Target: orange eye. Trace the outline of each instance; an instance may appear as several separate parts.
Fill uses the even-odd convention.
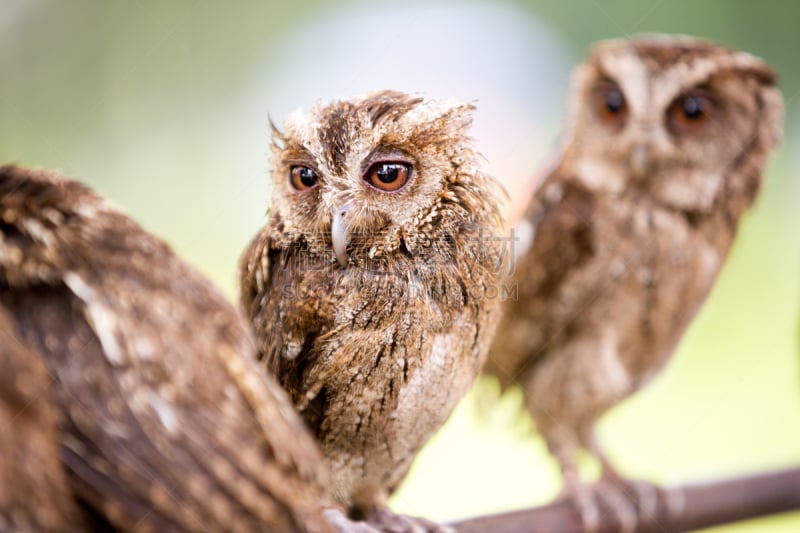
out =
[[[628,108],[624,94],[617,83],[610,81],[602,81],[595,89],[595,108],[597,115],[603,123],[614,128],[618,128],[623,126],[628,114]]]
[[[312,169],[305,166],[292,166],[290,170],[290,182],[293,188],[302,192],[314,188],[318,183],[318,174]]]
[[[384,192],[395,192],[401,189],[408,182],[412,172],[412,168],[410,164],[402,162],[379,162],[372,165],[364,175],[364,179],[373,187]]]
[[[699,89],[695,89],[679,96],[670,106],[667,112],[667,118],[670,126],[674,131],[681,132],[694,132],[707,125],[713,117],[715,112],[715,104],[707,92]]]

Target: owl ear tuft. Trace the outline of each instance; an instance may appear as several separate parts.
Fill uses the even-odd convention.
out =
[[[773,86],[777,84],[778,80],[778,75],[775,70],[765,63],[762,59],[745,52],[737,52],[730,57],[729,64],[724,66],[737,73],[752,76],[760,83],[767,86]]]
[[[472,125],[475,107],[472,103],[432,100],[426,100],[406,115],[405,119],[414,124],[412,137],[425,144],[448,144],[458,138],[466,137],[466,132]]]
[[[473,122],[473,114],[476,109],[476,107],[472,102],[456,104],[449,108],[440,118],[450,123],[452,127],[463,133],[470,128]]]
[[[364,98],[361,104],[369,116],[372,125],[375,126],[381,121],[388,120],[395,120],[423,102],[424,98],[418,95],[401,93],[402,92],[387,90],[370,94]]]
[[[272,148],[275,150],[283,150],[286,145],[286,137],[284,133],[279,128],[275,123],[272,117],[268,114],[268,121],[270,128],[272,141],[271,142]]]

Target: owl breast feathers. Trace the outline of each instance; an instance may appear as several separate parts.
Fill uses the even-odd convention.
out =
[[[492,295],[498,279],[500,221],[493,182],[480,168],[466,136],[471,106],[382,91],[359,98],[316,106],[310,114],[295,113],[288,118],[283,132],[275,131],[273,191],[269,223],[252,243],[242,259],[242,302],[255,327],[263,360],[288,391],[321,445],[332,472],[337,498],[346,506],[368,508],[383,505],[387,494],[399,483],[417,451],[443,422],[470,385],[482,365],[495,324],[497,305]]]

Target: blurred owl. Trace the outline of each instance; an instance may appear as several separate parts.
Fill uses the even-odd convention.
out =
[[[0,379],[0,418],[12,432],[0,438],[0,529],[40,530],[245,531],[328,531],[321,512],[327,483],[320,454],[282,390],[272,379],[258,374],[252,337],[245,321],[212,284],[178,258],[167,247],[84,186],[50,172],[0,166],[0,361],[4,370]]]
[[[648,382],[666,362],[709,293],[734,239],[739,220],[756,198],[767,157],[780,141],[783,107],[774,72],[758,58],[702,40],[679,36],[654,35],[596,44],[587,61],[575,69],[572,82],[570,122],[564,154],[533,199],[516,233],[520,240],[513,280],[519,296],[504,303],[504,315],[492,345],[486,372],[497,376],[504,388],[518,381],[523,387],[526,406],[564,473],[566,493],[574,497],[586,525],[597,525],[597,496],[616,508],[624,528],[632,527],[632,508],[622,495],[632,485],[614,472],[594,438],[594,423],[604,412]],[[575,461],[580,448],[600,460],[604,472],[596,493],[579,479]]]
[[[419,450],[444,422],[482,368],[499,312],[498,300],[493,297],[501,251],[496,184],[482,170],[466,136],[472,106],[386,91],[316,106],[310,114],[295,113],[286,120],[283,132],[275,131],[273,191],[269,222],[248,247],[241,261],[242,303],[256,330],[260,353],[269,371],[277,375],[320,444],[330,471],[335,499],[354,517],[370,517],[385,511],[387,497],[402,480]]]

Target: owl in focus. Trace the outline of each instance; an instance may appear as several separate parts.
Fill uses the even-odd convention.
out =
[[[276,381],[258,372],[253,339],[247,322],[214,285],[174,255],[169,248],[86,187],[52,172],[0,166],[0,363],[4,371],[0,381],[0,416],[14,432],[0,437],[0,529],[76,531],[330,531],[320,508],[327,499],[327,481],[319,451]]]
[[[616,509],[624,529],[630,529],[635,519],[623,497],[633,485],[615,472],[594,437],[594,423],[607,410],[647,383],[670,358],[688,325],[706,299],[731,247],[739,221],[756,198],[766,160],[781,138],[783,107],[774,72],[757,57],[702,40],[683,36],[651,35],[597,43],[587,60],[575,69],[572,80],[568,136],[561,158],[533,198],[516,233],[520,238],[511,286],[517,286],[517,299],[507,299],[485,371],[498,377],[503,387],[521,383],[526,405],[563,472],[566,493],[573,498],[588,528],[598,524],[598,498]],[[575,460],[580,449],[599,459],[603,473],[596,492],[579,478]]]
[[[241,261],[241,302],[256,331],[261,358],[287,391],[320,445],[331,473],[333,493],[339,504],[355,517],[372,517],[386,509],[387,498],[404,477],[418,451],[446,419],[473,382],[483,364],[500,309],[493,292],[499,276],[501,219],[498,211],[495,182],[484,173],[466,135],[472,106],[386,91],[315,106],[310,113],[290,115],[281,131],[274,131],[273,193],[268,224],[253,240]]]

